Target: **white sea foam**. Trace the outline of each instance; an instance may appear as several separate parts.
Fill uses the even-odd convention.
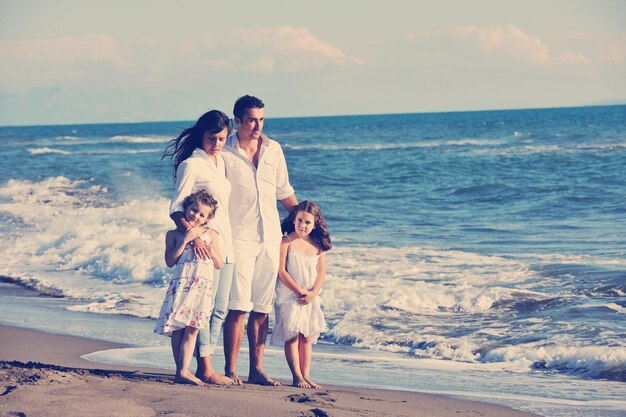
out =
[[[614,303],[608,303],[603,305],[606,307],[617,312],[617,313],[626,314],[626,307],[624,307],[618,304]]]
[[[467,155],[523,155],[558,152],[570,150],[558,145],[527,145],[525,146],[514,146],[501,148],[485,149],[476,149],[467,151]]]
[[[604,150],[621,149],[625,149],[626,147],[626,143],[612,143],[608,144],[587,144],[577,145],[578,150],[579,149],[586,150]]]
[[[298,150],[344,150],[353,151],[376,150],[389,150],[438,147],[445,146],[493,146],[501,144],[505,142],[501,140],[477,139],[471,139],[460,139],[436,141],[429,141],[405,143],[376,143],[353,145],[329,144],[308,144],[304,145],[286,144],[282,144],[283,148]]]
[[[547,344],[539,346],[510,346],[493,349],[485,355],[484,362],[501,362],[516,363],[525,368],[533,367],[537,369],[556,370],[592,378],[605,378],[621,380],[626,379],[626,347],[598,346],[580,346]]]
[[[29,153],[33,155],[48,154],[70,154],[71,152],[59,149],[56,149],[48,147],[44,147],[42,148],[29,148],[27,149]]]
[[[169,278],[162,261],[164,232],[171,226],[167,214],[168,201],[162,198],[116,204],[108,197],[106,188],[57,177],[37,183],[11,180],[0,191],[0,195],[10,201],[0,204],[0,210],[21,219],[27,226],[13,232],[15,239],[0,242],[4,256],[0,270],[5,275],[17,277],[31,286],[35,280],[40,287],[51,288],[70,297],[88,300],[89,304],[75,308],[90,311],[144,316],[153,315],[161,290],[143,284],[154,283],[161,287]]]
[[[159,136],[155,137],[139,136],[134,136],[118,135],[111,137],[111,140],[115,142],[136,143],[142,144],[145,143],[165,143],[173,138]]]
[[[434,248],[359,246],[337,240],[335,248],[328,254],[328,275],[322,295],[323,307],[330,327],[324,336],[326,340],[355,347],[404,353],[421,358],[447,359],[464,362],[502,362],[513,368],[527,369],[541,367],[591,376],[622,372],[624,351],[619,351],[614,357],[608,347],[582,351],[581,356],[560,348],[490,345],[490,340],[509,337],[511,330],[502,309],[515,303],[540,302],[551,297],[536,290],[538,275],[527,259],[533,256],[505,257]],[[106,188],[96,184],[55,177],[38,182],[11,180],[0,188],[0,211],[20,220],[10,232],[11,239],[0,240],[0,272],[41,291],[73,298],[83,302],[70,306],[72,310],[111,314],[127,314],[145,317],[156,317],[170,275],[162,260],[164,233],[173,226],[168,217],[168,200],[163,197],[118,202],[110,196]],[[524,325],[524,332],[541,333],[548,324],[540,318],[529,318]],[[533,261],[590,261],[573,255],[534,256]],[[623,314],[623,308],[613,302],[606,305]],[[471,324],[480,319],[480,325]],[[568,342],[564,335],[563,346]]]
[[[50,154],[79,155],[116,155],[133,154],[156,153],[162,152],[162,149],[144,149],[130,150],[126,149],[112,150],[93,150],[73,151],[69,151],[47,147],[42,148],[28,148],[27,151],[33,155]]]

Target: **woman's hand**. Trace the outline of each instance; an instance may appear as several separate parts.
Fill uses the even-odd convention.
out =
[[[205,241],[197,237],[193,242],[194,255],[198,258],[205,260],[211,259],[212,257],[211,249],[210,245],[207,245]]]

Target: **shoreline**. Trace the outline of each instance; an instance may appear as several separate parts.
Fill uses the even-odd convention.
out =
[[[538,416],[503,406],[481,402],[457,399],[442,395],[386,389],[365,388],[324,384],[322,389],[301,389],[286,385],[279,387],[265,387],[249,384],[238,387],[207,386],[201,387],[173,384],[174,374],[173,370],[93,362],[80,357],[98,351],[128,347],[132,345],[78,336],[55,334],[13,325],[0,324],[0,390],[4,392],[0,397],[0,415],[86,415],[105,408],[108,415],[124,415],[151,416],[163,413],[173,413],[181,415],[224,416],[275,416],[290,415],[313,416],[376,416],[393,415],[445,417],[468,415],[507,417]],[[49,298],[20,284],[4,282],[0,287],[0,296],[24,297],[25,302],[30,297]],[[190,393],[198,400],[188,401]],[[283,384],[291,382],[279,377]]]
[[[173,371],[103,364],[84,360],[80,356],[94,351],[124,347],[120,344],[72,336],[57,335],[16,327],[0,325],[0,377],[4,393],[0,398],[0,415],[78,415],[91,414],[105,406],[107,415],[132,415],[143,416],[173,413],[182,415],[225,416],[270,416],[291,415],[314,416],[370,416],[393,415],[447,417],[463,415],[476,415],[506,417],[538,416],[533,414],[491,404],[450,398],[445,396],[381,389],[372,389],[327,385],[320,389],[302,389],[284,385],[280,387],[266,387],[249,384],[238,387],[209,386],[201,387],[173,384]],[[194,401],[189,401],[190,394],[194,396]]]

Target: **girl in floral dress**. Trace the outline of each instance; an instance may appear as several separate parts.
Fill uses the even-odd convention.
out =
[[[203,385],[205,384],[190,372],[189,367],[192,359],[199,329],[207,329],[212,309],[212,288],[214,268],[219,269],[224,265],[216,231],[206,226],[206,222],[214,216],[217,208],[217,201],[203,189],[185,198],[183,205],[186,220],[190,226],[184,234],[176,229],[168,231],[166,235],[165,261],[168,267],[173,267],[173,275],[163,302],[154,332],[170,336],[173,356],[176,364],[176,373],[175,382]],[[210,259],[195,258],[191,242],[198,237],[205,241],[210,254]]]

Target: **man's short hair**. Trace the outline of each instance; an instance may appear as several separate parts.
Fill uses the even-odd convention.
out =
[[[264,102],[255,96],[245,95],[237,99],[234,106],[233,113],[235,118],[241,120],[248,109],[256,108],[260,109],[264,108]]]

